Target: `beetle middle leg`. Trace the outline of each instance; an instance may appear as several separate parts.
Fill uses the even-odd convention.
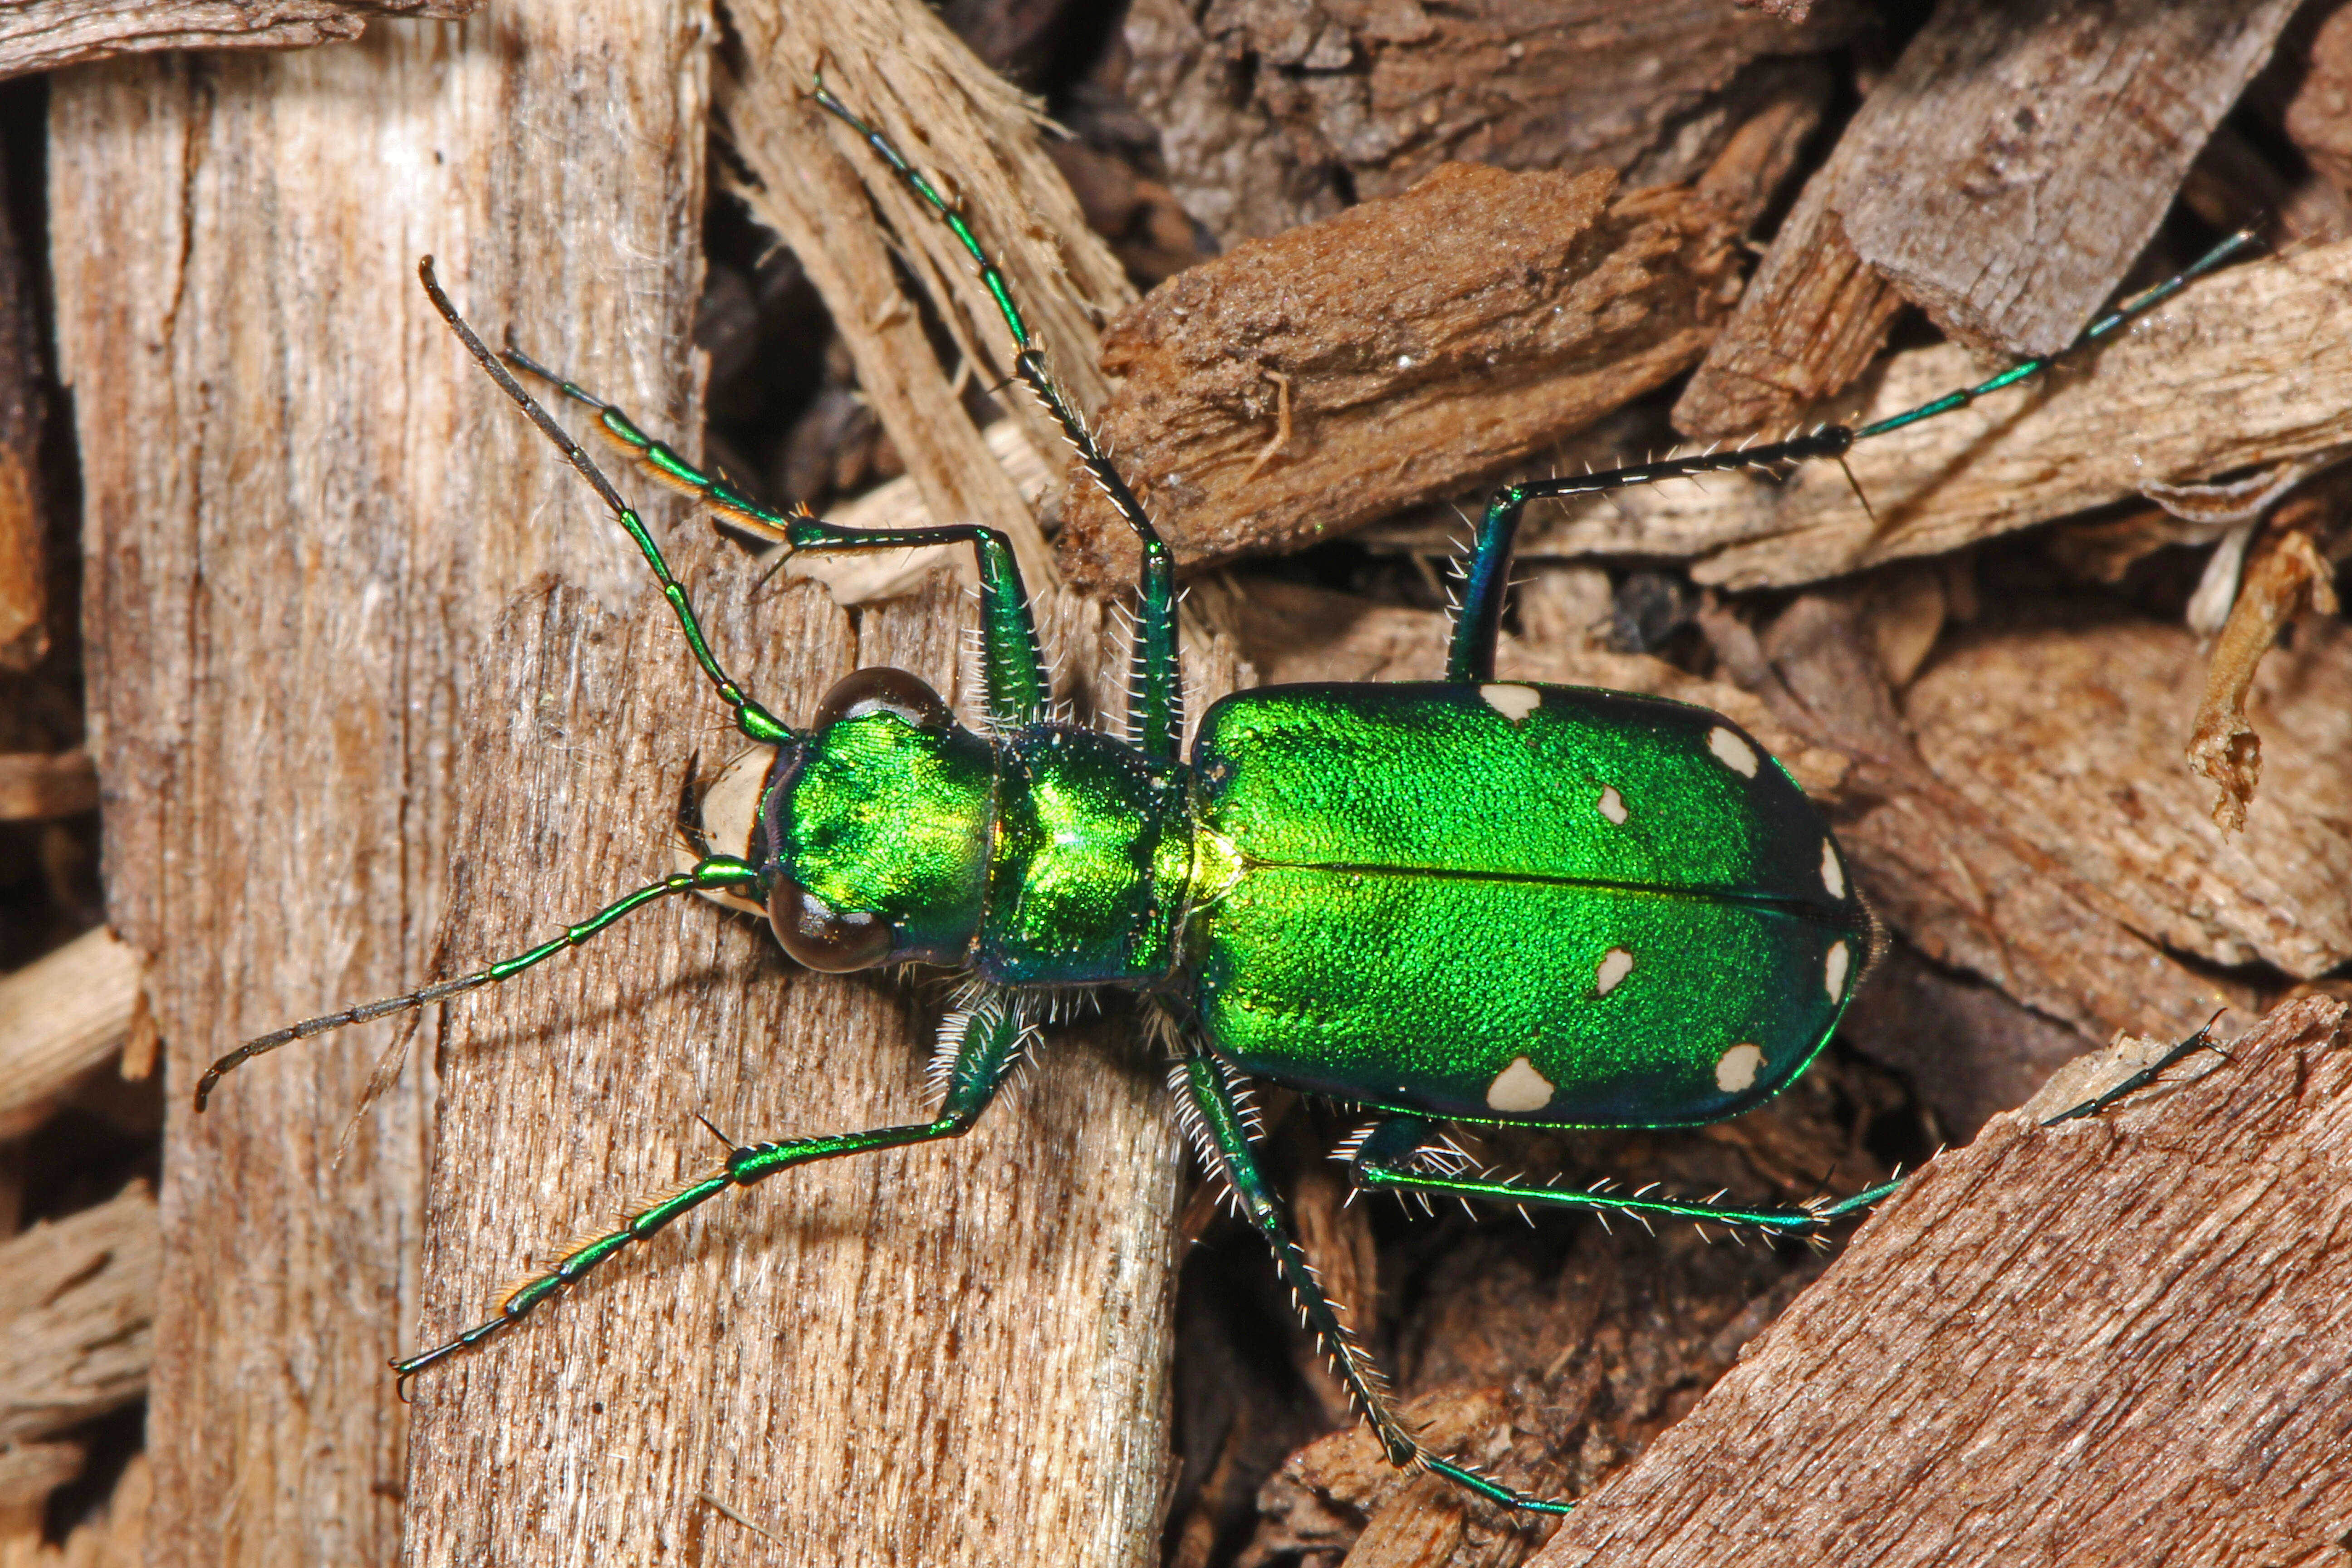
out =
[[[439,1346],[391,1363],[403,1380],[460,1351],[467,1350],[519,1322],[538,1306],[632,1243],[647,1240],[677,1218],[725,1191],[751,1185],[794,1165],[961,1136],[973,1125],[1017,1060],[1025,1024],[1009,994],[996,990],[953,1016],[943,1026],[942,1043],[952,1047],[941,1102],[929,1121],[847,1133],[802,1138],[733,1147],[722,1166],[624,1218],[617,1227],[578,1245],[548,1268],[524,1280],[505,1297],[497,1314]]]
[[[1523,1494],[1465,1466],[1426,1451],[1403,1426],[1384,1376],[1329,1300],[1282,1215],[1279,1202],[1255,1161],[1244,1116],[1235,1100],[1234,1075],[1223,1063],[1196,1044],[1190,1046],[1181,1066],[1181,1084],[1197,1119],[1191,1121],[1203,1162],[1224,1179],[1242,1210],[1272,1251],[1276,1267],[1310,1329],[1329,1353],[1340,1376],[1392,1466],[1436,1472],[1500,1506],[1536,1512],[1566,1513],[1573,1505]]]

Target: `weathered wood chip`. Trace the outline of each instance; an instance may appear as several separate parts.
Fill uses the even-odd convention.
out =
[[[1731,226],[1717,207],[1682,189],[1662,188],[1615,195],[1606,171],[1571,176],[1451,164],[1409,192],[1236,250],[1167,281],[1106,334],[1105,365],[1126,380],[1101,419],[1101,436],[1183,563],[1194,565],[1312,542],[1411,504],[1444,497],[1664,382],[1704,349],[1732,274]],[[1058,555],[1072,582],[1099,591],[1135,580],[1133,535],[1093,488],[1073,485]]]
[[[2114,289],[2154,231],[2203,142],[2267,55],[2294,5],[2288,0],[2184,7],[2161,0],[2021,7],[1979,0],[1944,5],[1867,99],[1784,223],[1738,310],[1675,406],[1675,426],[1694,437],[1737,437],[1782,426],[1864,373],[1904,297],[1926,306],[1948,331],[2020,356],[2063,348]]]
[[[0,1447],[47,1436],[141,1398],[146,1390],[162,1259],[160,1225],[155,1199],[143,1184],[135,1184],[108,1203],[58,1221],[44,1223],[0,1245]]]
[[[2318,976],[2352,955],[2352,627],[2313,620],[2290,647],[2273,650],[2254,681],[2250,712],[2268,740],[2263,793],[2252,803],[2242,835],[2226,835],[2209,818],[2206,787],[2180,761],[2205,661],[2185,629],[2147,623],[2045,626],[1956,638],[1906,695],[1905,713],[1922,756],[1938,777],[1979,812],[1989,831],[2029,840],[2055,862],[2035,880],[2096,889],[2142,939],[2221,966],[2263,960],[2300,978]],[[2080,941],[2079,933],[2017,931],[2006,946],[2061,950]],[[1990,906],[2004,897],[1982,866],[1970,866]]]
[[[2116,889],[2096,830],[2118,808],[2095,784],[2181,777],[2175,736],[2161,734],[2166,698],[2154,696],[2156,734],[2104,721],[2095,731],[2052,716],[2077,714],[2089,672],[2069,665],[2073,679],[2055,688],[2034,684],[2032,633],[1986,637],[1973,658],[1966,647],[1945,653],[1908,690],[1909,714],[1897,712],[1861,618],[1850,605],[1811,595],[1794,603],[1756,640],[1727,613],[1704,613],[1701,620],[1732,679],[1762,693],[1789,728],[1852,758],[1842,795],[1826,805],[1879,915],[1930,959],[1985,976],[2014,1000],[2099,1038],[2139,1020],[2185,1033],[2221,1006],[2252,1007],[2252,988],[2196,973],[2159,945],[2188,921],[2158,922],[2151,909],[2163,900],[2143,885]],[[2046,805],[2021,781],[2048,758],[2050,773],[2031,774]],[[2122,628],[2181,638],[2172,628]]]
[[[1853,37],[1860,9],[1844,5],[1805,28],[1739,14],[1712,0],[1660,0],[1638,9],[1591,0],[1530,8],[1504,0],[1300,6],[1283,0],[1139,0],[1128,13],[1129,97],[1159,131],[1174,190],[1188,210],[1226,246],[1331,216],[1353,198],[1395,195],[1450,160],[1522,169],[1613,169],[1642,184],[1690,179],[1731,139],[1787,57],[1832,50]]]
[[[122,1045],[136,1012],[144,966],[141,954],[100,927],[0,980],[0,1138],[27,1131],[26,1117]]]
[[[85,0],[20,0],[0,11],[0,79],[131,53],[169,49],[292,48],[356,39],[371,19],[391,16],[455,19],[475,13],[482,0],[268,0],[258,5],[232,0],[134,0],[95,5]]]
[[[1535,1562],[1542,1568],[1634,1561],[1689,1567],[1784,1558],[1899,1565],[1995,1561],[2225,1564],[2331,1560],[2352,1521],[2352,1495],[2340,1484],[2352,1415],[2352,1280],[2344,1194],[2352,1188],[2352,1047],[2343,1004],[2312,998],[2284,1005],[2228,1046],[2229,1060],[2202,1057],[2176,1069],[2179,1087],[2147,1091],[2095,1119],[2042,1130],[2022,1113],[1995,1120],[1969,1149],[1939,1156],[1870,1220],[1828,1272],[1750,1345],[1738,1365],[1632,1467],[1589,1497]]]

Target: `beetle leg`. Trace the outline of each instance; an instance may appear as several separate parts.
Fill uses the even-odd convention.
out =
[[[1566,1513],[1571,1504],[1532,1498],[1423,1448],[1401,1422],[1385,1378],[1324,1292],[1302,1250],[1290,1235],[1274,1191],[1262,1173],[1251,1150],[1246,1121],[1235,1100],[1234,1077],[1226,1067],[1196,1044],[1191,1044],[1178,1069],[1193,1114],[1187,1119],[1204,1164],[1224,1180],[1242,1210],[1271,1248],[1276,1267],[1308,1327],[1318,1336],[1391,1466],[1434,1471],[1500,1506],[1545,1513]]]
[[[709,854],[692,866],[629,893],[536,947],[466,975],[432,984],[403,995],[362,1004],[334,1014],[310,1018],[248,1041],[215,1061],[201,1076],[194,1089],[194,1109],[201,1113],[222,1077],[252,1058],[290,1043],[397,1013],[423,1007],[509,978],[572,947],[578,947],[627,914],[647,904],[674,894],[727,889],[757,889],[758,868],[736,857]]]
[[[1750,1206],[1598,1190],[1566,1189],[1518,1180],[1433,1171],[1416,1165],[1416,1155],[1427,1139],[1429,1124],[1416,1118],[1394,1118],[1376,1124],[1355,1152],[1350,1165],[1357,1184],[1366,1189],[1479,1199],[1508,1206],[1541,1205],[1631,1216],[1646,1224],[1656,1219],[1678,1219],[1797,1237],[1814,1235],[1840,1217],[1866,1209],[1897,1190],[1900,1181],[1885,1182],[1848,1198],[1776,1207]]]
[[[1014,371],[1062,430],[1078,458],[1113,508],[1136,533],[1142,557],[1129,717],[1130,742],[1154,760],[1174,759],[1182,737],[1181,682],[1178,654],[1172,555],[1141,505],[1050,376],[1041,349],[1011,294],[1009,284],[960,211],[885,135],[863,121],[819,82],[811,94],[816,103],[852,128],[911,192],[935,213],[973,261],[1015,345]]]
[[[822,522],[803,510],[779,511],[761,505],[724,479],[689,465],[671,446],[645,433],[625,412],[509,347],[502,356],[508,363],[556,386],[566,397],[597,410],[599,430],[646,471],[758,532],[798,551],[828,552],[971,542],[980,560],[983,676],[991,721],[1008,729],[1045,717],[1050,688],[1024,586],[1008,540],[994,531],[971,525],[913,530],[853,530]]]
[[[430,256],[419,262],[419,279],[435,309],[499,390],[511,399],[597,492],[616,521],[632,539],[668,603],[698,663],[745,735],[759,743],[781,744],[792,739],[792,731],[744,692],[723,669],[711,651],[684,587],[673,576],[658,547],[637,511],[625,500],[588,454],[551,416],[523,388],[499,357],[492,354],[439,287]]]
[[[952,1049],[940,1106],[929,1121],[731,1148],[722,1166],[625,1218],[619,1226],[574,1247],[551,1268],[526,1279],[506,1296],[497,1315],[436,1347],[391,1364],[403,1381],[436,1363],[481,1342],[526,1318],[536,1307],[633,1242],[645,1241],[685,1214],[730,1188],[747,1187],[788,1168],[808,1163],[961,1136],[973,1124],[1017,1060],[1024,1030],[1024,1018],[1003,992],[995,991],[950,1018],[942,1028],[942,1046]]]

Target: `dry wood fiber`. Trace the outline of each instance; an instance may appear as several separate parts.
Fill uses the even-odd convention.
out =
[[[481,317],[667,425],[691,409],[684,357],[699,211],[701,12],[689,8],[521,6],[467,25],[385,24],[357,47],[300,54],[120,62],[61,75],[52,91],[50,177],[62,370],[74,393],[85,488],[92,748],[104,781],[110,917],[128,942],[154,956],[154,1017],[170,1049],[164,1274],[149,1434],[154,1466],[153,1563],[388,1564],[401,1553],[407,1413],[385,1386],[384,1360],[412,1342],[436,1030],[426,1019],[415,1071],[356,1123],[340,1167],[331,1163],[388,1028],[289,1052],[238,1077],[201,1121],[184,1100],[194,1068],[236,1039],[334,1004],[398,991],[427,973],[450,849],[446,826],[464,769],[453,724],[495,608],[546,568],[618,598],[636,592],[635,567],[510,418],[482,419],[476,379],[415,289],[415,258],[435,250],[453,288]]]
[[[2339,1562],[2352,1502],[2337,1481],[2352,1433],[2347,1206],[2352,1167],[2352,1054],[2344,1004],[2315,997],[2286,1005],[2210,1056],[2175,1069],[2187,1082],[2150,1090],[2100,1118],[2043,1130],[2032,1122],[2127,1072],[2142,1042],[1990,1125],[1970,1148],[1941,1156],[1870,1220],[1820,1282],[1774,1323],[1685,1418],[1584,1504],[1536,1561],[1541,1568],[1595,1563],[1666,1564],[1839,1561],[1894,1565],[1997,1562],[2238,1564]]]

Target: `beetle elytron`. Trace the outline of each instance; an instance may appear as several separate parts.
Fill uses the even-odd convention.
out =
[[[636,1213],[513,1290],[492,1319],[394,1367],[404,1378],[510,1325],[604,1259],[714,1196],[806,1162],[956,1136],[974,1122],[1017,1058],[1043,988],[1110,984],[1139,992],[1179,1051],[1175,1077],[1202,1161],[1229,1184],[1394,1465],[1426,1468],[1509,1508],[1564,1511],[1422,1447],[1398,1418],[1381,1379],[1322,1293],[1258,1166],[1238,1097],[1247,1077],[1365,1106],[1380,1116],[1353,1144],[1354,1178],[1368,1187],[1699,1220],[1804,1236],[1885,1195],[1892,1183],[1841,1202],[1755,1208],[1473,1179],[1437,1152],[1439,1121],[1589,1128],[1697,1126],[1748,1110],[1799,1075],[1829,1038],[1869,959],[1874,931],[1835,839],[1781,767],[1732,722],[1700,707],[1605,691],[1495,680],[1494,656],[1514,532],[1527,500],[1826,456],[2023,378],[2047,359],[1873,426],[1499,490],[1482,520],[1442,683],[1276,687],[1235,693],[1208,711],[1184,760],[1171,552],[1056,389],[1002,277],[951,203],[819,84],[814,100],[855,128],[971,252],[1018,349],[1015,367],[1142,545],[1134,684],[1124,742],[1048,717],[1048,682],[1008,541],[978,525],[861,531],[764,508],[644,434],[621,412],[510,353],[507,359],[597,410],[603,431],[660,476],[803,552],[968,542],[978,553],[986,732],[963,729],[932,690],[904,671],[868,668],[838,682],[803,730],[782,723],[725,674],[648,531],[600,470],[464,322],[423,263],[424,288],[468,352],[593,485],[648,563],[698,662],[754,748],[728,769],[707,799],[693,866],[630,894],[544,944],[474,973],[290,1026],[222,1057],[196,1086],[199,1110],[224,1072],[279,1045],[505,980],[665,896],[695,890],[762,906],[790,956],[819,972],[914,962],[969,970],[976,984],[942,1031],[945,1096],[929,1122],[731,1148],[723,1166]],[[2094,341],[2242,245],[2242,237],[2090,328]]]

